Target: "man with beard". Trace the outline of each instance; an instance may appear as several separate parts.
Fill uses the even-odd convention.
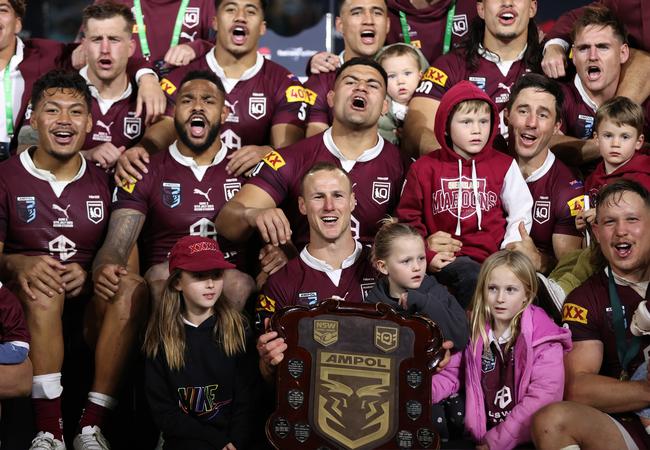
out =
[[[240,188],[242,179],[226,173],[227,149],[218,138],[220,128],[228,112],[224,107],[224,91],[220,79],[212,72],[190,72],[180,85],[174,119],[174,124],[179,139],[169,146],[168,150],[154,155],[142,180],[117,188],[117,200],[112,211],[107,237],[94,262],[96,289],[102,295],[110,298],[118,289],[128,255],[138,241],[142,272],[149,283],[152,299],[155,303],[169,274],[167,255],[175,242],[185,235],[198,235],[215,239],[228,260],[241,266],[243,262],[242,248],[236,246],[216,234],[212,218]],[[235,269],[224,271],[225,296],[241,311],[253,288],[253,278]]]
[[[39,143],[3,164],[0,171],[3,196],[0,205],[0,240],[2,276],[22,301],[32,339],[30,354],[34,370],[32,393],[35,422],[38,433],[32,444],[33,449],[64,449],[61,406],[61,371],[64,353],[62,318],[64,303],[88,301],[91,293],[91,284],[87,282],[92,260],[105,234],[110,196],[107,175],[78,154],[87,132],[91,129],[90,96],[86,82],[79,74],[54,71],[39,79],[33,87],[31,125],[39,134]],[[75,440],[86,444],[105,441],[101,433],[111,409],[115,406],[119,383],[147,307],[145,299],[134,294],[142,285],[143,281],[137,274],[124,277],[120,291],[108,301],[96,296],[87,306],[92,310],[84,326],[90,345],[95,347],[95,376],[79,426],[79,434]]]
[[[440,147],[434,135],[434,124],[441,97],[450,88],[462,80],[469,80],[485,91],[497,105],[501,114],[499,133],[507,137],[507,128],[503,120],[503,110],[509,99],[510,91],[513,85],[523,73],[538,70],[540,55],[537,28],[533,19],[537,10],[537,0],[525,0],[517,2],[503,2],[499,0],[479,0],[476,5],[479,19],[473,22],[469,33],[460,48],[438,58],[425,73],[409,105],[409,110],[405,120],[402,147],[412,154],[426,154]]]

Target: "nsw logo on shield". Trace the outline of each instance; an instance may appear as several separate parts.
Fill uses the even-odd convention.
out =
[[[16,198],[18,218],[25,223],[29,223],[35,220],[36,216],[36,204],[35,197],[30,196],[28,197],[18,197]]]
[[[179,183],[175,183],[163,182],[162,187],[162,194],[163,204],[170,208],[174,208],[181,204],[181,186]]]

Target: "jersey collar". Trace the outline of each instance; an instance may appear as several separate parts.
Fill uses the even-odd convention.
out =
[[[553,165],[556,159],[553,153],[549,150],[547,150],[547,155],[545,160],[542,165],[531,174],[525,181],[529,183],[537,181],[547,174]]]
[[[636,282],[630,281],[618,275],[612,271],[614,278],[615,284],[622,286],[627,286],[634,290],[641,298],[645,299],[650,281],[644,281]],[[606,266],[604,272],[606,277],[608,277]]]
[[[574,84],[581,98],[585,104],[595,112],[597,111],[598,107],[594,101],[590,98],[581,80],[578,75],[575,75],[574,80]]]
[[[122,100],[130,97],[133,91],[131,82],[129,80],[127,83],[127,87],[119,97],[114,99],[104,99],[100,94],[98,90],[92,83],[88,76],[88,64],[79,70],[79,74],[86,80],[88,87],[92,97],[96,99],[99,106],[102,114],[106,114],[112,105]]]
[[[230,93],[239,81],[244,81],[252,78],[259,73],[264,63],[265,59],[258,51],[255,64],[244,72],[241,77],[235,79],[227,78],[223,69],[219,64],[216,58],[213,49],[206,54],[206,61],[211,70],[220,78],[225,89],[226,93]]]
[[[16,37],[16,46],[15,55],[11,59],[9,63],[12,71],[16,69],[19,64],[23,61],[24,57],[24,49],[25,45],[23,41],[18,37]]]
[[[340,269],[334,269],[331,265],[326,262],[316,258],[308,252],[306,245],[300,253],[301,260],[309,267],[315,270],[325,273],[332,282],[332,283],[338,287],[343,270],[353,265],[360,257],[362,249],[361,243],[355,240],[355,249],[352,254],[343,260]]]
[[[338,159],[340,160],[341,166],[348,173],[352,170],[356,162],[366,162],[374,159],[379,156],[384,146],[384,139],[377,133],[378,140],[376,145],[366,150],[355,160],[350,160],[345,157],[335,144],[332,137],[331,126],[323,134],[323,141],[328,151]]]
[[[198,181],[202,181],[205,174],[210,167],[217,165],[225,159],[227,152],[227,148],[224,144],[209,165],[198,165],[194,158],[181,154],[177,146],[177,140],[169,146],[169,152],[172,158],[181,165],[189,168],[194,174]]]
[[[47,170],[37,168],[34,164],[30,151],[36,147],[31,147],[19,154],[20,161],[27,172],[33,176],[49,183],[58,198],[59,197],[67,185],[78,180],[85,174],[86,168],[86,160],[80,153],[78,156],[81,160],[81,164],[79,170],[75,176],[70,180],[61,181],[57,180],[54,174]]]

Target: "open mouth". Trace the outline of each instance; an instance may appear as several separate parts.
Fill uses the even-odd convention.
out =
[[[513,23],[514,23],[516,17],[514,13],[507,11],[500,14],[499,13],[498,19],[499,17],[499,22],[505,25],[509,25]]]
[[[361,40],[363,44],[370,45],[374,43],[375,41],[375,32],[371,30],[361,31]]]
[[[529,145],[533,144],[537,139],[537,137],[531,134],[525,133],[521,133],[523,134],[520,134],[521,139],[524,144]]]
[[[625,258],[630,255],[632,249],[632,245],[628,243],[621,243],[614,245],[614,247],[617,255],[621,258]]]
[[[599,78],[601,73],[601,69],[597,66],[589,66],[587,69],[587,76],[589,80],[595,80]]]
[[[232,30],[232,38],[234,43],[238,45],[241,45],[245,43],[246,39],[248,33],[246,28],[242,26],[235,26]]]
[[[59,131],[54,131],[52,134],[56,143],[62,145],[69,145],[72,141],[74,134],[72,131],[64,130],[57,130]]]
[[[352,106],[356,109],[364,109],[366,105],[366,100],[363,98],[358,96],[354,96],[352,100]]]
[[[321,218],[321,220],[325,223],[329,225],[336,223],[338,220],[338,218],[333,216],[326,216]]]
[[[198,115],[190,116],[190,122],[189,120],[190,128],[190,132],[192,136],[198,138],[203,136],[206,126],[206,121],[204,117]]]

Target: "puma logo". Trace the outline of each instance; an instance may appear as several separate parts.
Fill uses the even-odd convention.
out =
[[[510,83],[510,85],[507,85],[501,82],[499,82],[498,85],[498,87],[507,91],[509,95],[511,93],[511,89],[513,85],[513,83]]]
[[[64,214],[65,216],[66,221],[70,220],[69,219],[69,216],[67,210],[68,210],[70,206],[69,203],[65,209],[56,204],[52,204],[53,211],[54,210],[58,211]]]
[[[100,120],[97,120],[97,126],[104,128],[106,130],[106,134],[111,135],[110,128],[113,124],[115,122],[111,122],[107,125]]]
[[[193,191],[193,193],[205,197],[206,201],[209,202],[210,202],[209,194],[212,188],[210,188],[205,192],[203,192],[197,188],[196,187]]]
[[[235,101],[234,103],[230,103],[228,100],[224,100],[224,101],[226,105],[230,110],[233,115],[235,115],[235,110],[236,104],[240,101]]]
[[[180,37],[188,39],[190,42],[194,42],[197,32],[198,31],[196,31],[191,34],[191,35],[186,32],[181,32]]]

